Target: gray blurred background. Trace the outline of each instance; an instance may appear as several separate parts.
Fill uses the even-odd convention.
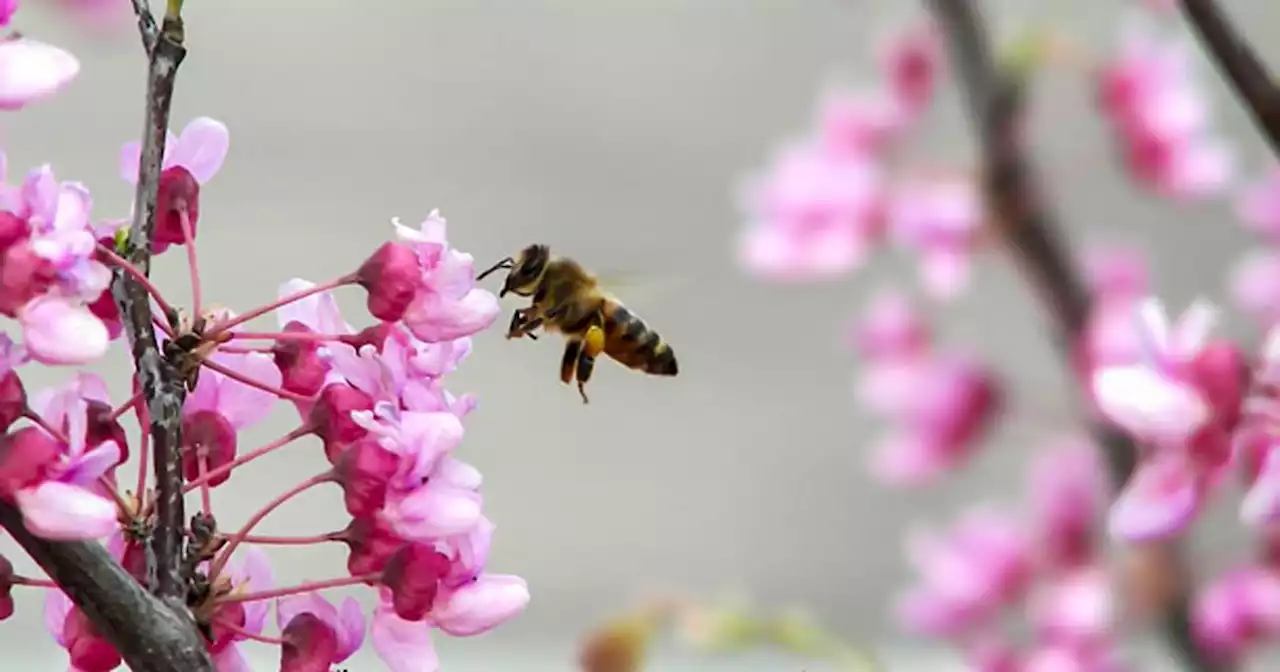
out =
[[[174,106],[175,129],[199,114],[219,118],[231,128],[231,149],[223,169],[204,191],[200,249],[207,298],[243,310],[273,298],[277,284],[294,276],[321,282],[350,270],[392,233],[390,217],[416,223],[437,206],[449,220],[451,242],[486,263],[537,240],[603,271],[677,280],[677,289],[636,305],[681,356],[679,379],[644,378],[611,366],[597,370],[590,407],[557,382],[558,345],[551,341],[506,343],[497,332],[483,334],[449,388],[481,395],[459,455],[484,471],[487,513],[498,525],[491,570],[525,576],[534,598],[525,616],[486,637],[453,641],[438,637],[448,670],[571,670],[577,638],[599,620],[658,590],[708,595],[745,591],[767,606],[803,605],[848,636],[886,650],[890,669],[944,670],[918,646],[902,648],[883,607],[910,578],[901,564],[901,534],[912,522],[945,520],[974,499],[1018,503],[1025,460],[1042,442],[1072,428],[1064,379],[1040,328],[1040,315],[1002,259],[983,264],[971,295],[939,314],[947,342],[980,349],[1009,374],[1017,405],[988,449],[945,488],[889,491],[866,476],[867,446],[880,430],[851,400],[855,364],[840,343],[844,328],[871,292],[886,282],[915,282],[910,261],[883,254],[870,268],[838,284],[777,286],[751,280],[735,267],[730,251],[739,223],[732,191],[784,139],[807,129],[817,91],[834,78],[856,83],[870,72],[869,41],[918,3],[839,0],[714,0],[595,3],[547,0],[372,3],[187,1],[189,56],[181,71]],[[1039,88],[1034,134],[1049,185],[1076,242],[1142,243],[1152,252],[1159,291],[1177,308],[1197,294],[1221,298],[1225,270],[1249,242],[1222,202],[1180,210],[1138,195],[1113,165],[1085,78],[1058,72]],[[100,216],[124,216],[132,192],[117,176],[118,146],[140,134],[145,61],[133,31],[96,36],[28,2],[15,27],[73,50],[84,62],[80,80],[51,102],[0,118],[12,179],[48,160],[61,178],[88,182]],[[322,466],[319,446],[300,443],[243,470],[214,494],[221,521],[240,521],[289,479],[306,477]],[[1016,2],[986,3],[1000,28],[1052,20],[1071,40],[1100,49],[1112,44],[1119,2]],[[58,669],[66,658],[42,632],[38,600],[26,597],[6,628],[7,652],[43,669]],[[343,524],[336,490],[319,490],[287,506],[259,529],[264,534],[321,532]],[[966,160],[972,146],[949,84],[916,154],[923,159]],[[337,548],[271,551],[281,583],[340,573],[346,552]],[[1243,546],[1231,502],[1202,528],[1196,550],[1204,568],[1217,567]],[[1221,124],[1238,140],[1245,172],[1256,174],[1267,155],[1233,102],[1216,82]],[[179,303],[189,298],[181,254],[170,253],[154,273]],[[1280,15],[1268,2],[1228,2],[1240,20],[1265,32]],[[672,654],[655,662],[655,670],[744,669],[750,661],[714,662]],[[293,427],[295,413],[282,407],[240,444],[249,449]],[[123,394],[124,353],[102,368]],[[800,670],[800,662],[760,658],[758,670]],[[352,670],[381,669],[370,652],[349,663]],[[354,290],[340,297],[354,321],[362,296]],[[32,371],[31,387],[62,377]],[[1280,63],[1275,41],[1261,50]],[[265,648],[260,669],[275,669]]]

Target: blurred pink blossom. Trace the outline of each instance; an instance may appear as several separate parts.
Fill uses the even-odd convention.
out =
[[[1220,196],[1225,192],[1234,176],[1234,154],[1212,127],[1208,96],[1197,80],[1193,65],[1192,46],[1184,40],[1174,40],[1157,35],[1151,23],[1136,15],[1122,25],[1120,50],[1100,73],[1100,105],[1104,116],[1111,124],[1128,172],[1140,184],[1161,195],[1186,200]]]
[[[946,299],[954,298],[968,287],[970,272],[970,257],[978,242],[985,218],[984,206],[977,186],[969,178],[933,179],[918,178],[898,184],[888,210],[888,226],[892,237],[899,243],[920,255],[922,284],[934,297]]]
[[[18,0],[0,0],[0,27],[8,26],[15,12],[17,11],[19,4]]]
[[[74,55],[62,49],[31,38],[11,36],[0,36],[0,110],[19,110],[30,104],[45,100],[68,85],[80,73],[80,62]]]
[[[1240,259],[1232,270],[1229,281],[1229,290],[1234,303],[1240,310],[1256,320],[1265,329],[1280,323],[1280,252],[1265,248],[1252,251]]]
[[[1210,651],[1228,660],[1235,660],[1250,646],[1264,639],[1272,639],[1280,634],[1280,579],[1271,571],[1253,567],[1244,567],[1228,572],[1201,589],[1192,606],[1191,616],[1194,633],[1202,644],[1209,647]]]

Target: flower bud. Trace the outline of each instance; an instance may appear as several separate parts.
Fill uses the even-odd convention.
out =
[[[331,464],[336,465],[340,454],[352,443],[362,438],[367,434],[367,430],[352,419],[350,414],[354,411],[373,410],[373,401],[371,397],[350,385],[342,384],[333,384],[324,388],[309,415],[310,424],[316,428],[314,433],[322,439],[326,456]]]
[[[388,562],[383,574],[383,584],[392,591],[392,601],[396,613],[400,618],[410,621],[421,621],[429,613],[438,593],[440,580],[449,570],[449,559],[430,546],[415,544],[403,547]]]
[[[25,242],[9,246],[0,257],[0,312],[10,317],[16,317],[19,310],[34,298],[47,292],[55,280],[55,272],[50,262],[36,254],[29,243]]]
[[[282,376],[282,389],[307,397],[315,396],[323,386],[327,372],[326,366],[319,354],[320,344],[316,342],[287,340],[278,340],[273,347],[272,353],[276,366],[280,369]],[[304,325],[295,321],[287,324],[283,329],[283,333],[306,333],[312,331]]]
[[[399,456],[383,448],[373,438],[367,438],[354,444],[340,455],[336,467],[337,478],[343,490],[347,512],[355,518],[375,515],[386,502],[388,483],[399,466]]]
[[[68,615],[63,627],[63,636],[71,661],[72,668],[84,672],[110,672],[117,669],[122,664],[122,658],[110,643],[98,633],[81,609],[73,608]]]
[[[368,291],[367,308],[373,316],[386,322],[399,321],[416,296],[422,273],[416,252],[409,247],[392,242],[386,242],[365,261],[357,272],[357,282]]]
[[[393,555],[408,543],[396,533],[378,516],[354,517],[344,531],[342,539],[347,543],[349,551],[347,565],[350,576],[361,576],[381,572]]]
[[[55,465],[61,452],[57,443],[42,430],[32,427],[24,427],[3,437],[0,441],[0,498],[12,499],[18,490],[37,484],[47,477],[48,470]]]
[[[183,459],[183,467],[185,476],[188,481],[198,480],[202,472],[212,471],[233,461],[237,453],[237,437],[235,428],[220,414],[210,411],[200,411],[184,418],[182,427]],[[231,472],[227,472],[209,479],[209,487],[215,487],[230,479]],[[204,456],[204,468],[200,466],[200,456]]]
[[[106,441],[113,441],[119,448],[121,457],[118,464],[123,464],[129,457],[128,437],[121,423],[113,417],[114,410],[109,404],[95,400],[87,400],[87,413],[86,444],[91,447],[97,446]]]
[[[280,672],[304,672],[327,671],[338,654],[339,643],[337,633],[327,624],[315,615],[310,613],[302,613],[292,618],[283,630],[281,636],[284,642],[281,648]]]
[[[200,184],[192,174],[184,166],[173,166],[164,170],[160,176],[157,198],[153,249],[156,254],[163,252],[170,245],[179,245],[188,242],[182,224],[182,213],[186,213],[192,237],[196,237],[196,228],[199,216],[199,200]]]

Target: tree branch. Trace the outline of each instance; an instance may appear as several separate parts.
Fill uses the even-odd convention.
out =
[[[113,295],[120,308],[130,343],[137,376],[148,405],[156,482],[155,523],[151,546],[154,563],[148,562],[148,582],[152,591],[176,609],[186,610],[186,585],[181,569],[185,523],[181,461],[181,412],[186,392],[173,367],[162,355],[157,343],[148,294],[145,287],[130,275],[117,271],[112,286]],[[160,176],[176,73],[185,56],[182,22],[179,17],[167,14],[149,57],[146,107],[133,219],[123,256],[143,275],[149,275]]]
[[[96,542],[52,542],[36,537],[26,529],[20,511],[10,504],[0,501],[0,523],[26,551],[84,612],[101,635],[111,641],[133,672],[171,672],[175,670],[209,672],[214,670],[205,646],[193,626],[148,593]]]
[[[999,70],[991,54],[990,41],[978,9],[971,0],[926,0],[946,33],[950,57],[966,101],[969,117],[980,144],[984,168],[984,190],[1002,240],[1034,288],[1053,323],[1053,336],[1065,360],[1074,361],[1074,347],[1083,333],[1090,309],[1090,298],[1073,265],[1071,253],[1041,189],[1034,165],[1024,153],[1019,124],[1023,103],[1021,82]],[[1163,619],[1164,633],[1188,669],[1200,671],[1222,670],[1201,650],[1193,639],[1187,615],[1189,597],[1185,583]],[[1124,486],[1136,467],[1137,449],[1129,437],[1108,424],[1096,423],[1090,430],[1104,451],[1113,483],[1118,488]]]
[[[1263,133],[1275,154],[1280,155],[1280,89],[1276,85],[1271,74],[1245,38],[1236,29],[1215,0],[1180,0],[1181,9],[1207,51],[1243,102],[1254,122]]]
[[[150,8],[148,0],[132,0],[133,8],[137,19],[139,31],[145,52],[149,54],[153,51],[158,37],[159,30]]]

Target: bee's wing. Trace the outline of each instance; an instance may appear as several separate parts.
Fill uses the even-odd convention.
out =
[[[631,307],[640,308],[662,302],[665,298],[688,286],[691,281],[686,277],[669,273],[641,273],[617,270],[596,274],[597,282],[600,289],[622,302]]]

